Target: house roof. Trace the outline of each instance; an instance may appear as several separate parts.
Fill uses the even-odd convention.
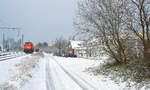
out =
[[[78,41],[70,40],[70,42],[72,49],[76,49],[82,47],[82,45],[84,41]]]

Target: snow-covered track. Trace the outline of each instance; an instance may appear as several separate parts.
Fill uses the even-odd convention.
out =
[[[51,74],[51,69],[49,67],[49,62],[47,62],[46,65],[46,72],[47,70],[46,75],[46,79],[49,79],[47,80],[46,81],[46,86],[47,90],[56,90],[54,84]],[[47,57],[47,59],[48,59],[48,58]]]
[[[59,67],[60,67],[63,72],[73,81],[82,89],[80,90],[98,90],[96,87],[91,84],[89,83],[91,82],[89,82],[83,78],[82,78],[76,74],[70,71],[64,67],[63,68],[63,64],[62,66],[54,57],[51,57],[51,61],[53,60],[57,65]],[[54,89],[52,90],[56,90],[58,89]],[[50,62],[50,63],[51,63],[52,62]],[[59,77],[58,76],[58,78],[59,78]],[[51,79],[51,81],[52,81],[52,80]],[[48,88],[48,90],[49,90],[49,89]],[[51,90],[51,89],[50,88],[50,90]]]
[[[0,57],[7,56],[5,55],[9,55],[13,52],[0,52]]]
[[[3,61],[15,58],[25,55],[22,53],[10,52],[6,52],[4,53],[0,53],[0,61]]]

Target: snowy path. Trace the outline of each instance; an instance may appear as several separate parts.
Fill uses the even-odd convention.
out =
[[[67,69],[62,65],[52,56],[48,58],[47,59],[47,63],[46,67],[47,75],[46,73],[47,77],[47,90],[98,90],[95,86],[91,84],[91,82],[81,77],[74,72],[71,71]]]
[[[110,79],[105,77],[106,76],[96,76],[90,75],[90,73],[84,71],[87,69],[87,68],[99,65],[99,64],[103,64],[104,62],[100,60],[91,60],[80,58],[70,58],[58,57],[49,55],[45,55],[46,65],[46,82],[47,90],[130,90],[126,88],[125,89],[125,84],[123,83],[120,85],[117,84]],[[135,89],[130,89],[133,90],[137,90]]]

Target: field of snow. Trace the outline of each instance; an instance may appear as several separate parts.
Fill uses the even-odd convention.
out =
[[[137,89],[133,87],[130,87],[130,89],[124,85],[127,83],[120,83],[118,84],[116,83],[106,76],[98,75],[100,76],[94,76],[91,72],[87,72],[87,68],[96,66],[105,63],[102,57],[102,60],[91,60],[79,58],[68,58],[52,56],[52,55],[44,53],[45,54],[38,54],[28,55],[6,61],[0,62],[0,90],[147,90],[149,90],[144,88],[140,89]]]

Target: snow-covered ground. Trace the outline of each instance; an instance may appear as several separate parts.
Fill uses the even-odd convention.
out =
[[[67,58],[59,57],[49,56],[49,61],[51,69],[50,68],[51,72],[52,82],[55,88],[56,89],[47,89],[50,90],[121,90],[121,87],[113,82],[114,81],[104,79],[104,77],[99,77],[99,78],[90,74],[90,73],[85,72],[85,71],[87,68],[95,66],[100,64],[104,62],[103,61],[97,60],[90,60],[79,58]],[[51,86],[50,84],[49,86]],[[70,79],[72,80],[69,80]],[[74,83],[76,84],[73,84]]]
[[[26,83],[23,87],[22,86],[20,90],[47,90],[46,87],[46,69],[45,65],[46,67],[46,62],[45,58],[40,58],[39,62],[40,60],[39,65],[34,72],[34,74],[32,74],[32,78],[27,82],[29,83]]]
[[[10,60],[2,62],[0,62],[0,90],[129,90],[127,87],[125,87],[125,83],[121,83],[117,84],[113,81],[107,77],[99,75],[100,76],[95,76],[92,74],[86,71],[87,68],[99,65],[99,64],[103,64],[105,62],[102,60],[91,60],[79,58],[70,58],[58,57],[47,54],[44,53],[44,57],[40,54],[29,55]],[[139,89],[131,88],[130,90],[138,90]],[[149,89],[141,89],[139,90],[147,90]]]
[[[1,80],[0,85],[0,90],[21,90],[23,86],[25,86],[28,82],[29,81],[31,80],[34,74],[36,69],[38,69],[38,67],[41,56],[37,54],[38,55],[34,54],[36,55],[25,55],[21,57],[18,57],[16,58],[3,61],[0,61],[0,74],[1,72],[0,77]],[[26,90],[28,90],[27,88]]]
[[[12,59],[11,59],[4,61],[0,61],[0,84],[5,82],[5,81],[9,80],[10,76],[11,78],[13,74],[16,73],[16,69],[17,69],[16,65],[20,63],[26,56],[27,58],[27,55],[20,57]]]
[[[49,78],[47,78],[47,81],[50,81],[47,83],[48,89],[46,90],[148,90],[150,89],[145,89],[144,87],[140,89],[137,89],[135,86],[131,87],[126,87],[127,82],[117,83],[115,82],[108,77],[106,76],[98,75],[100,76],[95,76],[92,74],[86,71],[87,68],[96,66],[102,64],[106,63],[105,62],[103,59],[107,57],[102,58],[102,60],[91,60],[80,58],[69,58],[59,57],[47,55],[47,66],[49,67],[49,71],[47,68],[47,72],[50,72],[46,75],[49,75]]]

